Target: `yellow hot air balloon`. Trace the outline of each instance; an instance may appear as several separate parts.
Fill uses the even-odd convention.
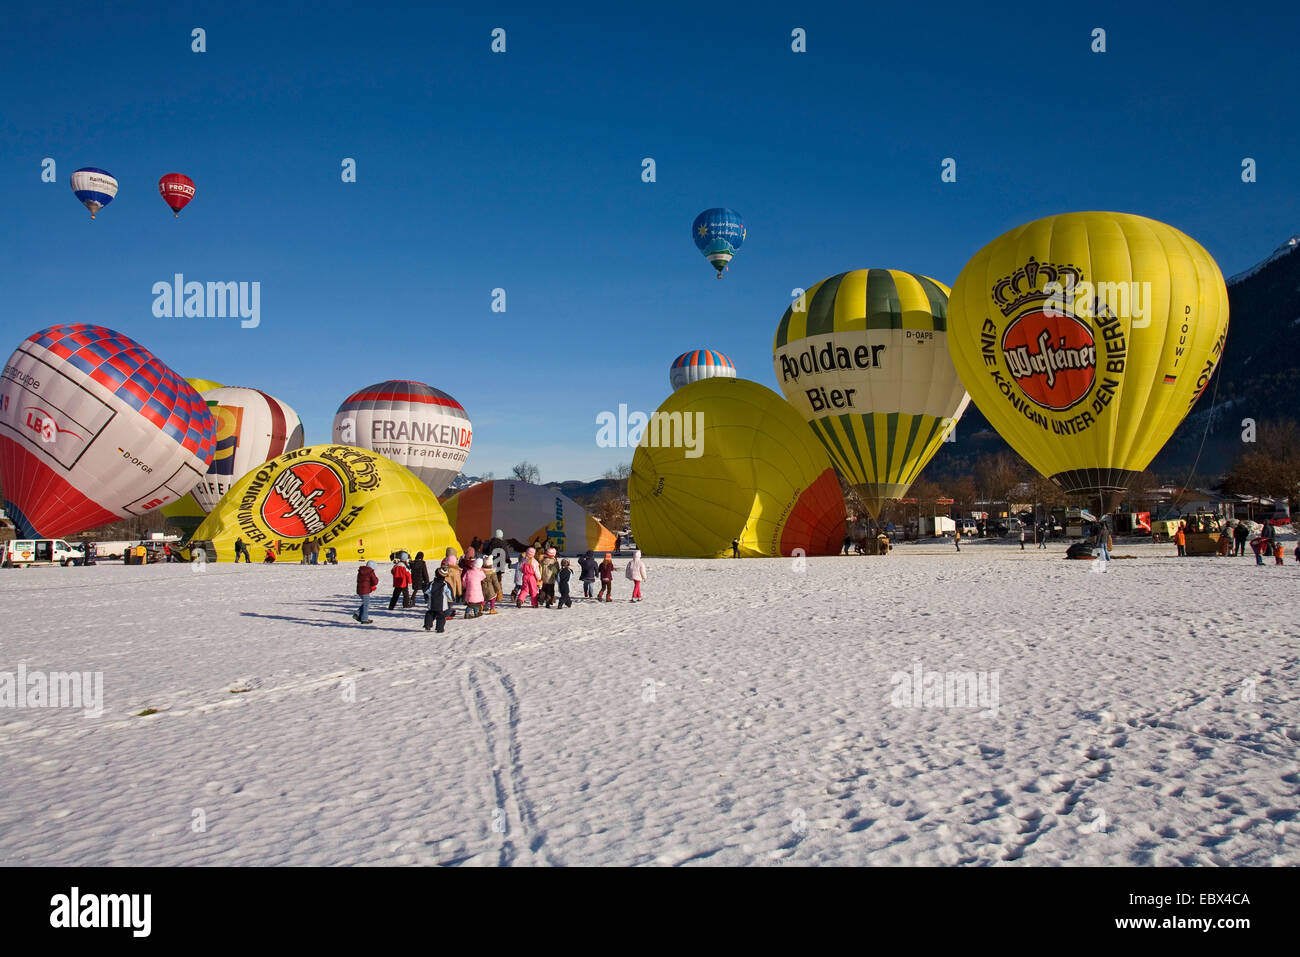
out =
[[[953,287],[950,315],[950,343],[956,368],[981,411],[1007,442],[1036,469],[1069,493],[1120,492],[1153,459],[1206,387],[1223,352],[1228,324],[1228,297],[1221,270],[1202,246],[1177,229],[1146,217],[1116,212],[1074,212],[1040,219],[1007,232],[984,247],[964,266]]]
[[[747,557],[777,557],[802,549],[806,555],[838,553],[845,533],[846,515],[839,482],[827,454],[802,418],[779,395],[754,382],[733,378],[709,378],[685,385],[669,396],[652,417],[635,452],[628,487],[632,530],[639,548],[648,554],[678,557],[730,557],[733,539],[739,539],[741,554]]]
[[[186,380],[196,391],[200,393],[214,389],[226,387],[222,384],[211,380],[196,378],[187,378]]]
[[[193,535],[192,543],[211,542],[218,561],[233,561],[235,538],[242,538],[258,558],[262,548],[278,546],[281,560],[299,560],[302,542],[310,536],[324,548],[335,547],[340,561],[374,558],[385,560],[392,551],[403,549],[441,556],[448,546],[460,547],[439,503],[427,486],[409,470],[373,452],[343,445],[318,445],[289,451],[253,470],[235,483]]]
[[[177,501],[163,506],[162,511],[169,524],[179,529],[184,536],[190,536],[202,522],[207,513],[194,498],[193,493],[189,492]],[[224,387],[218,382],[199,378],[187,378],[186,381],[199,393],[209,390]]]
[[[949,356],[946,321],[949,289],[928,277],[891,269],[866,269],[841,273],[816,284],[786,310],[775,334],[774,367],[785,396],[813,428],[842,475],[857,490],[874,517],[888,499],[901,498],[946,437],[970,401]]]

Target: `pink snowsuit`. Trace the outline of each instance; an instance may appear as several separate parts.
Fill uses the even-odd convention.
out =
[[[475,605],[484,603],[482,584],[487,574],[480,568],[471,567],[463,573],[463,581],[465,592],[465,600],[467,604]]]
[[[523,582],[519,597],[520,602],[527,596],[534,608],[538,607],[539,583],[535,563],[530,557],[523,560]]]

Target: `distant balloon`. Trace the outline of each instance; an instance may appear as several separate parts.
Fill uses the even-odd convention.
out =
[[[174,213],[174,218],[194,197],[196,188],[192,179],[182,173],[169,173],[161,177],[158,184],[161,196]]]
[[[420,382],[408,380],[390,380],[369,386],[349,396],[340,406],[334,418],[333,441],[373,450],[412,470],[438,496],[463,469],[471,447],[472,427],[465,409],[449,394]]]
[[[513,539],[525,543],[550,538],[559,552],[573,554],[589,550],[613,550],[615,535],[581,506],[554,488],[509,480],[494,480],[473,485],[446,499],[442,505],[458,537],[467,542],[476,537],[487,541],[494,530],[496,538]]]
[[[659,407],[635,449],[628,485],[632,533],[645,554],[678,557],[730,557],[733,540],[738,540],[740,555],[753,558],[838,553],[846,530],[846,513],[839,480],[826,452],[797,411],[778,394],[757,383],[737,378],[712,378],[675,391]]]
[[[1111,212],[1075,212],[1043,218],[1013,229],[984,246],[963,268],[952,288],[949,340],[956,368],[977,406],[1002,437],[1032,466],[1067,492],[1084,494],[1121,492],[1146,468],[1202,394],[1222,357],[1228,325],[1228,294],[1219,266],[1200,244],[1174,227],[1142,216]]]
[[[776,330],[773,353],[776,376],[787,399],[810,424],[846,481],[856,489],[870,513],[878,519],[885,501],[900,498],[937,451],[970,401],[949,355],[947,325],[948,288],[928,277],[892,269],[865,269],[843,273],[818,282],[786,310]]]
[[[118,182],[113,176],[103,169],[91,167],[84,167],[73,172],[70,183],[76,197],[90,212],[93,220],[98,211],[112,202],[118,191]]]
[[[216,444],[212,462],[204,478],[193,490],[194,499],[205,513],[210,512],[237,481],[263,463],[286,452],[302,447],[304,439],[303,425],[297,413],[283,401],[255,389],[236,387],[222,387],[204,392],[202,396],[217,423]]]
[[[212,462],[216,424],[199,394],[152,353],[126,336],[98,325],[59,325],[39,331],[23,342],[5,364],[5,392],[0,398],[0,481],[3,485],[6,511],[22,537],[56,537],[69,535],[126,517],[147,515],[187,494]]]
[[[719,352],[703,349],[681,354],[670,366],[670,383],[675,390],[689,383],[712,377],[736,378],[736,368],[731,359]]]
[[[385,561],[394,550],[423,551],[439,560],[447,547],[460,547],[437,499],[408,469],[369,451],[341,445],[320,445],[292,450],[259,466],[239,480],[195,532],[191,543],[208,542],[217,561],[234,561],[234,541],[241,538],[253,548],[278,546],[281,560],[298,561],[305,538],[336,549],[340,561],[375,559]]]
[[[692,227],[692,237],[696,246],[717,271],[719,279],[746,237],[747,231],[741,215],[733,210],[719,207],[703,211],[696,218]]]

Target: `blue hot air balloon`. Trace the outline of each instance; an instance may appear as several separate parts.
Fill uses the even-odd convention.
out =
[[[102,169],[91,167],[84,167],[73,172],[70,183],[76,197],[90,212],[93,220],[98,211],[111,202],[118,192],[118,182],[111,174]]]
[[[692,236],[696,246],[717,271],[719,279],[746,237],[746,228],[740,214],[731,209],[719,207],[703,211],[696,218],[692,227]]]

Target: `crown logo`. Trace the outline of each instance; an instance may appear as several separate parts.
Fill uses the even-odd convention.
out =
[[[992,298],[1006,317],[1028,305],[1052,300],[1060,304],[1063,295],[1059,292],[1054,295],[1044,291],[1047,284],[1058,283],[1065,289],[1071,289],[1083,279],[1083,272],[1072,264],[1039,263],[1032,255],[1025,265],[1016,269],[1011,275],[1001,278],[992,288]]]
[[[343,467],[347,480],[349,494],[378,488],[381,480],[377,470],[375,458],[360,449],[344,446],[331,446],[320,453],[320,457],[334,462]]]

